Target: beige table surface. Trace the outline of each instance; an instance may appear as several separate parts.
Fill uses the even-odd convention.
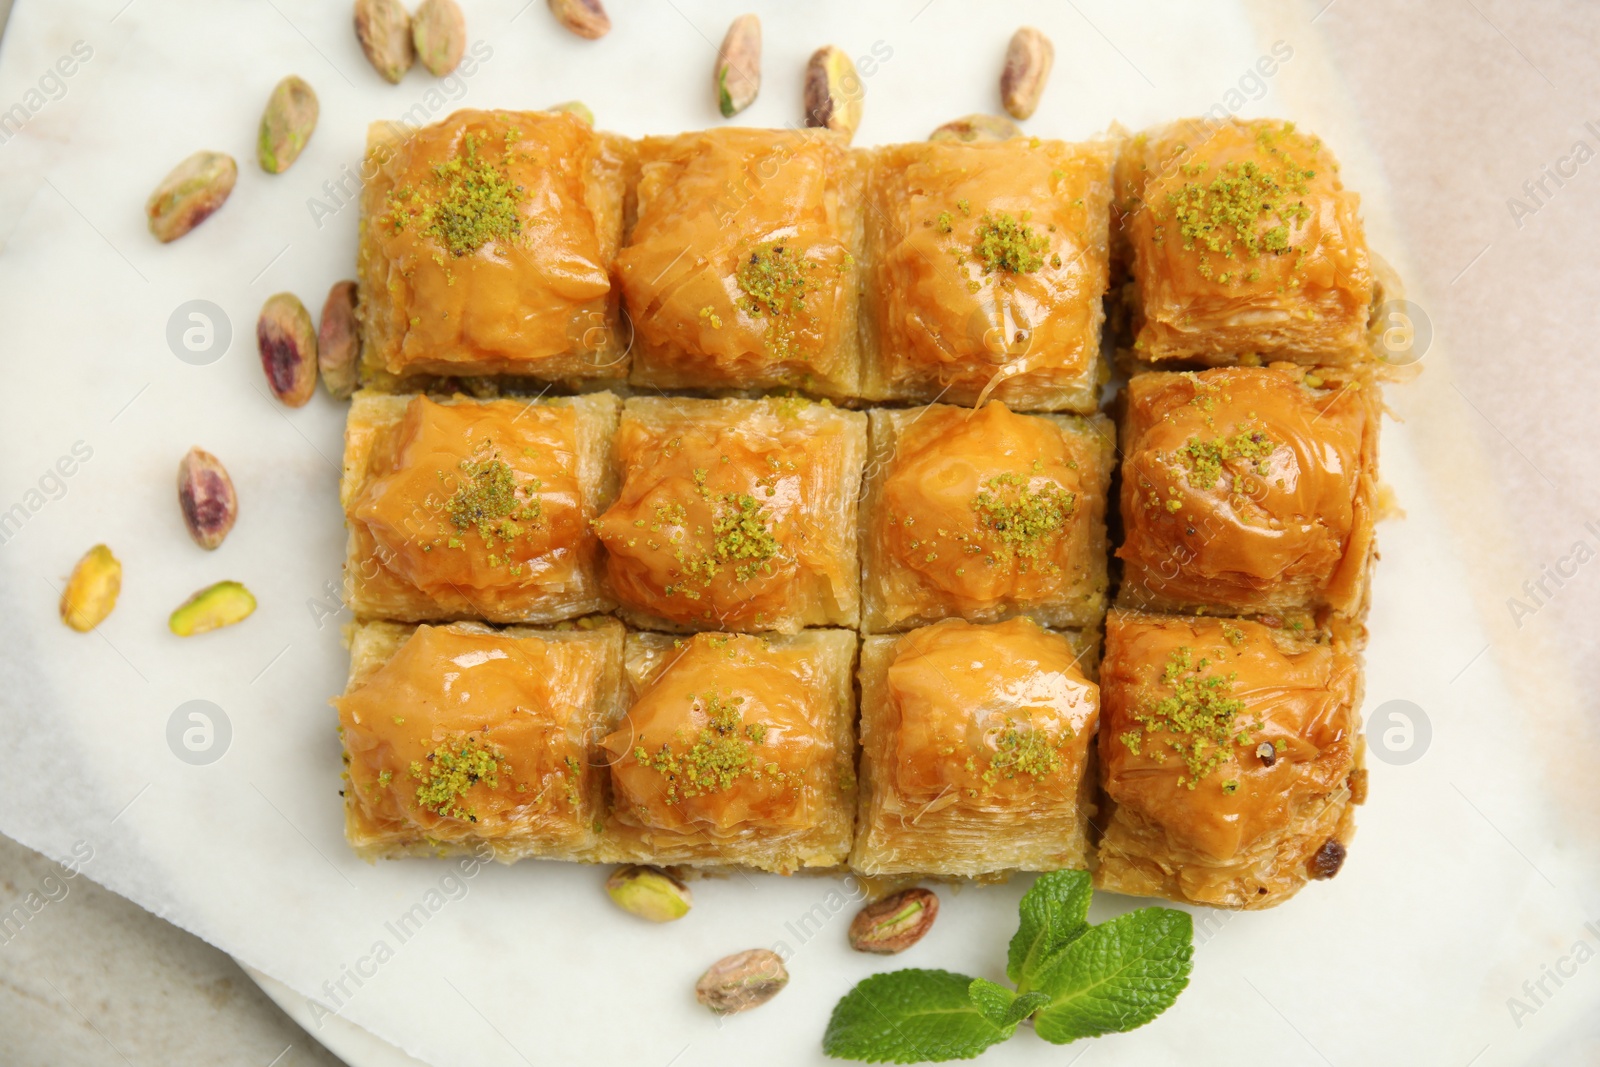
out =
[[[1548,578],[1538,611],[1517,625],[1509,604],[1584,539],[1600,544],[1600,483],[1600,424],[1590,408],[1600,389],[1600,363],[1591,344],[1600,328],[1600,160],[1562,164],[1580,140],[1600,150],[1600,4],[1463,0],[1320,0],[1282,5],[1284,18],[1314,19],[1359,110],[1360,121],[1392,184],[1391,201],[1412,256],[1411,284],[1451,362],[1448,384],[1406,396],[1403,406],[1454,405],[1449,423],[1465,437],[1425,442],[1442,465],[1454,454],[1487,457],[1462,464],[1449,505],[1457,524],[1482,523],[1479,602],[1503,616],[1491,622],[1492,654],[1514,675],[1551,661],[1566,665],[1570,678],[1523,678],[1532,689],[1546,681],[1582,706],[1591,735],[1600,719],[1594,674],[1600,669],[1600,567],[1583,566],[1558,585]],[[284,1066],[337,1063],[276,1009],[225,955],[81,878],[18,937],[0,947],[0,1063],[21,1065],[218,1063]],[[35,889],[55,865],[0,838],[0,902]],[[1600,1063],[1600,1018],[1545,1063]],[[1513,215],[1513,197],[1532,210]]]

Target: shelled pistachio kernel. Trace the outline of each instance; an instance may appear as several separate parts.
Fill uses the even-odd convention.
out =
[[[105,544],[96,544],[76,564],[61,595],[59,606],[60,617],[67,626],[79,632],[88,632],[109,616],[116,604],[120,591],[122,566]]]
[[[373,68],[390,83],[398,83],[413,64],[415,55],[410,16],[401,0],[356,0],[354,7],[354,25],[360,47]]]
[[[848,140],[853,137],[861,121],[863,109],[864,86],[853,62],[843,50],[835,46],[826,46],[813,53],[806,68],[804,87],[805,122],[807,126],[827,128],[843,134]]]
[[[1008,46],[1000,81],[1002,103],[1008,113],[1017,119],[1027,119],[1035,112],[1053,66],[1054,53],[1053,44],[1042,32],[1031,27],[1021,27],[1013,36]]]
[[[775,997],[788,983],[789,976],[781,958],[773,950],[753,949],[727,956],[713,964],[696,983],[696,996],[700,1003],[719,1015],[736,1013],[760,1006]]]
[[[186,637],[204,633],[241,622],[255,611],[257,601],[244,585],[236,581],[226,580],[216,583],[197,592],[171,613],[169,620],[169,630],[177,636]]]
[[[418,59],[431,74],[442,77],[454,71],[461,61],[466,45],[466,30],[465,17],[456,0],[423,0],[413,15],[411,24],[414,49]]]
[[[275,174],[286,172],[302,152],[314,132],[319,116],[319,106],[317,96],[309,84],[296,75],[289,75],[279,82],[270,96],[261,120],[258,136],[258,162],[264,171]]]
[[[918,941],[928,932],[937,916],[939,908],[938,898],[932,891],[921,888],[911,888],[893,894],[862,909],[852,921],[848,934],[851,947],[858,951],[879,954],[894,954],[905,950]]]
[[[273,295],[264,303],[257,325],[258,351],[269,386],[276,397],[290,407],[301,407],[310,400],[315,390],[318,366],[318,340],[309,313],[295,294],[285,292]]]
[[[714,68],[714,86],[721,115],[730,118],[747,108],[756,98],[759,92],[761,75],[761,25],[758,16],[745,13],[732,21],[725,37]]]
[[[560,23],[571,32],[587,39],[599,39],[611,30],[611,22],[600,0],[548,0],[550,9]]]
[[[238,169],[235,160],[225,153],[198,151],[185,159],[169,172],[147,200],[146,211],[149,231],[163,243],[169,243],[185,235],[222,206],[235,186]]]
[[[595,121],[592,110],[581,101],[573,100],[551,106],[549,110],[556,112],[571,114],[593,128]]]
[[[317,334],[317,364],[326,390],[336,399],[348,399],[357,387],[358,366],[361,344],[357,315],[358,291],[356,282],[346,280],[333,284],[323,307]]]
[[[932,142],[951,141],[964,143],[1000,141],[1023,135],[1023,131],[1017,123],[1006,117],[975,113],[948,122],[935,129],[927,139]]]
[[[641,865],[631,865],[618,868],[607,878],[606,891],[613,901],[624,910],[652,922],[662,923],[682,918],[692,908],[692,894],[685,883],[660,868]]]
[[[178,474],[178,497],[186,527],[191,537],[200,547],[210,550],[219,547],[236,521],[238,510],[237,495],[228,472],[217,457],[197,447],[192,447],[180,463]]]

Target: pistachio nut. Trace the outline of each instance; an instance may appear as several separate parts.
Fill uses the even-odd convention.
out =
[[[860,123],[863,109],[864,86],[850,57],[842,49],[830,45],[817,50],[810,58],[806,68],[804,87],[804,105],[807,126],[829,128],[852,139]]]
[[[692,894],[686,884],[661,868],[639,865],[619,867],[608,878],[605,885],[608,895],[622,909],[649,921],[660,923],[676,920],[687,914],[692,905]]]
[[[789,976],[781,958],[772,950],[754,949],[733,954],[714,963],[698,980],[695,988],[697,1000],[718,1015],[732,1014],[760,1006],[776,996],[788,982]]]
[[[1053,66],[1054,50],[1051,41],[1040,31],[1031,27],[1023,27],[1016,31],[1008,45],[1000,82],[1002,103],[1006,111],[1016,119],[1025,120],[1035,112]]]
[[[595,122],[592,110],[584,102],[573,100],[554,105],[548,110],[552,111],[571,114],[593,128]]]
[[[167,243],[183,236],[206,219],[227,200],[236,182],[238,170],[235,160],[227,154],[201,150],[186,158],[165,177],[148,199],[146,209],[149,231],[162,242]]]
[[[237,496],[228,472],[215,456],[197,447],[192,447],[180,462],[178,474],[178,496],[185,524],[190,536],[201,547],[211,551],[221,544],[236,521],[238,510]]]
[[[76,564],[61,595],[59,606],[60,617],[67,626],[79,632],[87,632],[93,629],[109,615],[115,607],[120,591],[122,566],[105,544],[96,544]]]
[[[398,83],[411,66],[415,57],[410,18],[401,0],[355,0],[353,18],[359,45],[373,68],[390,83]]]
[[[323,307],[317,336],[317,363],[325,388],[336,399],[346,399],[355,391],[361,342],[356,310],[358,293],[356,282],[346,280],[333,284]]]
[[[1013,121],[1004,117],[985,114],[971,114],[941,125],[930,134],[928,140],[932,142],[951,141],[963,143],[1001,141],[1022,135],[1024,131]]]
[[[270,387],[279,400],[290,407],[300,407],[309,401],[315,389],[318,361],[317,337],[308,312],[301,301],[291,293],[279,293],[269,298],[262,308],[257,327],[258,348],[263,368]]]
[[[549,0],[550,10],[564,27],[576,35],[589,39],[599,39],[611,30],[611,22],[600,0]]]
[[[256,609],[256,600],[244,585],[236,581],[225,580],[216,583],[194,594],[169,615],[169,630],[177,636],[186,637],[208,632],[243,621]]]
[[[939,910],[938,897],[932,891],[921,888],[911,888],[893,894],[863,908],[853,920],[847,933],[851,947],[858,951],[879,954],[893,954],[903,951],[921,939],[933,925]]]
[[[411,26],[413,43],[417,58],[431,74],[441,77],[453,71],[459,64],[466,47],[466,25],[464,15],[456,0],[422,0],[412,17]]]
[[[730,25],[720,49],[714,71],[714,83],[721,115],[731,118],[752,104],[759,93],[762,36],[760,20],[755,14],[745,14],[735,18]]]
[[[296,75],[288,75],[277,84],[269,98],[261,120],[258,138],[258,160],[263,170],[269,173],[283,173],[293,164],[312,136],[319,118],[319,106],[317,96],[309,84]]]

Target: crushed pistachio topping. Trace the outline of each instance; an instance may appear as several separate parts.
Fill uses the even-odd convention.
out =
[[[726,493],[714,498],[713,522],[709,544],[702,552],[693,553],[680,546],[674,554],[690,576],[708,585],[725,567],[731,567],[737,581],[745,582],[770,569],[770,561],[781,551],[781,544],[773,533],[769,514],[753,494],[746,493]],[[680,504],[658,507],[658,525],[675,525],[681,527],[687,522],[686,509]],[[711,497],[704,485],[704,470],[696,470],[696,483],[703,495]]]
[[[976,233],[975,253],[983,263],[985,274],[1000,271],[1013,274],[1030,273],[1038,270],[1044,265],[1048,239],[1028,225],[1029,213],[1024,212],[1020,220],[1007,212],[986,213],[981,217]]]
[[[497,165],[479,155],[479,138],[469,133],[464,139],[463,154],[434,166],[420,187],[406,186],[391,192],[388,201],[393,228],[398,233],[415,223],[423,235],[433,239],[455,257],[471,254],[489,242],[512,242],[522,235],[521,209],[526,199],[526,189],[512,180],[503,162]]]
[[[1167,195],[1164,222],[1174,225],[1186,251],[1201,249],[1199,272],[1207,279],[1215,277],[1221,283],[1259,280],[1260,270],[1228,270],[1218,274],[1210,261],[1213,253],[1229,260],[1284,254],[1291,249],[1291,233],[1313,214],[1303,198],[1316,171],[1298,165],[1279,145],[1279,136],[1294,131],[1291,124],[1279,131],[1264,127],[1256,137],[1266,162],[1236,161],[1223,164],[1209,182],[1197,180],[1208,167],[1203,161],[1184,165],[1178,169],[1189,181]],[[1158,244],[1166,238],[1166,225],[1157,225],[1154,238]]]
[[[1170,694],[1148,702],[1133,717],[1138,726],[1121,734],[1119,738],[1132,753],[1141,754],[1145,741],[1152,741],[1151,758],[1163,763],[1170,754],[1183,761],[1187,773],[1179,776],[1179,784],[1192,789],[1212,771],[1232,758],[1233,746],[1248,744],[1251,735],[1262,728],[1260,723],[1245,725],[1236,721],[1246,708],[1243,701],[1231,695],[1237,674],[1206,673],[1213,662],[1205,656],[1196,660],[1187,646],[1170,654],[1159,683]]]
[[[1008,472],[988,479],[970,503],[984,531],[1006,551],[1026,561],[1036,558],[1046,550],[1048,540],[1064,529],[1075,508],[1075,496],[1051,481],[1036,489],[1030,488],[1026,478]]]
[[[1030,726],[1008,718],[1006,726],[995,739],[995,751],[983,776],[985,783],[993,787],[1001,778],[1012,779],[1025,774],[1037,780],[1056,772],[1061,762],[1060,754],[1043,733]]]
[[[486,440],[474,456],[459,461],[456,491],[443,505],[446,516],[458,531],[475,530],[489,548],[500,542],[509,543],[538,527],[542,517],[542,502],[535,494],[544,487],[537,478],[518,486],[514,472]],[[450,537],[447,542],[449,548],[464,548],[466,543],[459,537]],[[499,554],[490,554],[490,566],[501,566],[505,561]],[[440,472],[440,481],[446,481],[444,473]]]
[[[477,822],[477,816],[472,810],[461,806],[460,800],[475,785],[481,781],[492,790],[498,788],[500,772],[510,770],[497,747],[466,734],[453,742],[434,748],[425,756],[426,764],[414,760],[410,765],[410,773],[419,783],[414,797],[420,807],[443,817]]]
[[[702,696],[692,696],[693,710],[706,717],[688,750],[675,749],[671,743],[664,743],[652,753],[643,742],[634,748],[634,757],[642,765],[667,777],[666,801],[670,806],[682,800],[725,791],[746,775],[758,780],[764,774],[781,780],[785,775],[773,764],[757,765],[754,750],[765,742],[767,726],[760,722],[743,723],[741,710],[745,697],[726,698],[713,691]]]
[[[805,296],[819,287],[810,275],[816,266],[788,244],[778,242],[759,245],[742,258],[734,278],[744,294],[739,307],[750,316],[767,319],[767,344],[771,353],[779,359],[796,356],[797,338],[796,319],[806,311]]]
[[[1263,473],[1262,463],[1277,447],[1275,442],[1260,430],[1246,429],[1227,436],[1220,436],[1207,440],[1192,436],[1177,454],[1186,472],[1186,479],[1191,487],[1202,490],[1210,490],[1215,487],[1227,464],[1241,460],[1254,464],[1257,473]]]

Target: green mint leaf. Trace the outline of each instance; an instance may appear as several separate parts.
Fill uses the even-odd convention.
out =
[[[1186,986],[1192,963],[1192,919],[1188,913],[1160,907],[1141,908],[1094,927],[1054,954],[1039,969],[1035,985],[1052,997],[1052,1003],[1035,1015],[1034,1024],[1038,1036],[1053,1043],[1064,1044],[1080,1038],[1131,1030],[1150,1022],[1169,1007]]]
[[[1006,975],[1025,992],[1038,984],[1033,980],[1041,964],[1054,953],[1080,936],[1088,929],[1086,918],[1092,890],[1088,872],[1065,870],[1041,874],[1020,902],[1021,923],[1009,946]]]
[[[973,979],[968,989],[969,997],[987,1019],[996,1025],[1003,1027],[1014,1026],[1033,1012],[1051,1003],[1050,995],[1039,992],[1024,993],[1020,995],[1008,988],[983,978]]]
[[[1013,1035],[1016,1024],[998,1025],[987,1018],[967,993],[974,979],[943,970],[910,969],[873,975],[857,984],[835,1007],[823,1039],[823,1050],[829,1057],[877,1063],[909,1063],[969,1059]]]

